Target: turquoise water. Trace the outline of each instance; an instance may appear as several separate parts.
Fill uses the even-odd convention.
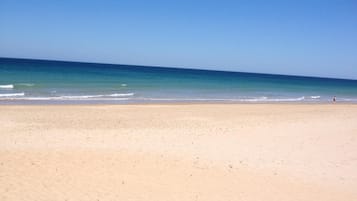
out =
[[[69,62],[0,58],[0,103],[117,103],[150,102],[271,102],[324,102],[331,101],[334,95],[339,102],[357,102],[357,80],[332,79],[305,77],[261,74],[184,69],[119,65]]]

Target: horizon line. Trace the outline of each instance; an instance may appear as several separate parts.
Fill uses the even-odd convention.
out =
[[[298,77],[303,78],[327,79],[341,80],[350,81],[357,81],[357,79],[347,78],[326,77],[318,76],[299,75],[289,74],[268,73],[252,72],[241,71],[223,70],[208,69],[202,68],[183,67],[171,66],[151,65],[147,65],[125,64],[118,63],[96,62],[87,61],[71,60],[52,59],[34,58],[29,58],[23,57],[19,58],[13,57],[4,57],[0,56],[0,59],[8,59],[29,60],[39,61],[60,62],[75,63],[90,64],[111,65],[126,66],[130,66],[158,68],[164,69],[183,70],[204,71],[220,72],[225,73],[241,73],[250,74],[276,76]]]

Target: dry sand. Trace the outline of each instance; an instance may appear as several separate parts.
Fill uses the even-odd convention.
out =
[[[357,200],[357,105],[299,104],[211,104],[157,105],[27,106],[0,106],[0,201],[68,201],[72,200],[105,201],[125,200],[180,201],[190,200],[217,201],[242,200],[246,201],[293,200],[333,200],[340,201]]]

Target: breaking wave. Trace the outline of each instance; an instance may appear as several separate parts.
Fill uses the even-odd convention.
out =
[[[13,89],[14,87],[14,85],[10,84],[8,85],[0,85],[0,89]]]
[[[0,97],[12,97],[23,96],[26,94],[24,93],[8,93],[6,94],[0,94]]]
[[[129,98],[105,98],[107,99],[99,98],[94,98],[82,99],[84,98],[77,99],[71,98],[71,99],[60,97],[25,97],[21,98],[13,98],[9,100],[22,100],[39,101],[64,101],[68,100],[67,101],[71,100],[76,101],[86,100],[91,101],[116,101],[129,100]]]
[[[291,98],[273,98],[263,97],[260,97],[256,98],[141,98],[141,100],[156,101],[218,101],[237,102],[296,102],[305,100],[305,97]]]
[[[320,99],[320,96],[310,96],[311,99]]]
[[[19,84],[14,84],[0,85],[0,89],[14,89],[16,85],[17,86],[22,86],[31,87],[35,85],[36,84],[28,83],[17,83]]]
[[[134,95],[134,93],[119,93],[103,95],[82,95],[64,96],[60,96],[40,97],[35,97],[37,96],[29,97],[17,97],[19,96],[23,96],[26,94],[24,93],[10,93],[6,94],[0,94],[0,98],[2,99],[11,100],[125,100]]]
[[[87,95],[65,96],[60,96],[55,98],[66,99],[80,99],[97,98],[114,97],[127,97],[132,96],[135,94],[133,93],[114,93],[116,94],[100,95]]]
[[[21,83],[17,84],[14,84],[18,86],[22,86],[31,87],[35,85],[36,84],[30,83]]]

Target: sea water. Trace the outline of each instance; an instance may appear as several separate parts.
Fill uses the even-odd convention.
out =
[[[106,103],[114,104],[131,103],[170,102],[330,102],[335,95],[338,102],[357,102],[357,80],[322,78],[265,74],[216,71],[157,67],[88,63],[21,59],[0,58],[0,104],[23,103]]]

